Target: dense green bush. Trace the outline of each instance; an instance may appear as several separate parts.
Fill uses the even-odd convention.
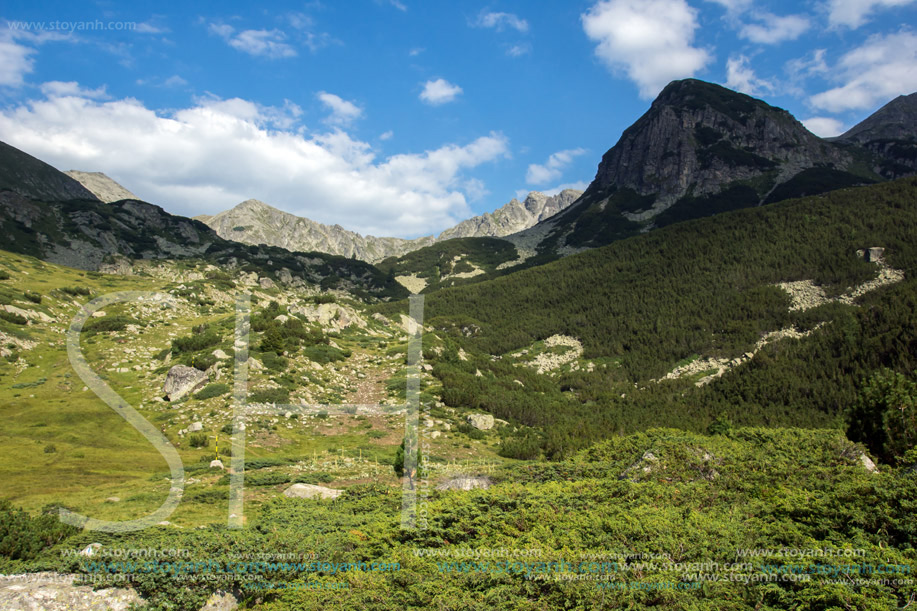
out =
[[[69,295],[74,296],[87,296],[91,295],[91,291],[88,287],[78,286],[72,286],[68,287],[62,287],[60,290]]]
[[[28,323],[28,319],[18,314],[12,313],[5,310],[0,310],[0,319],[4,320],[11,323],[18,325],[25,325]]]
[[[25,291],[23,294],[24,298],[36,304],[41,304],[42,300],[42,295],[38,293],[29,291]]]
[[[90,336],[98,333],[109,332],[117,332],[124,331],[128,325],[141,325],[141,322],[129,316],[117,314],[98,318],[93,317],[88,319],[83,326],[82,331]]]
[[[190,336],[175,338],[171,341],[173,354],[196,352],[218,345],[221,341],[220,335],[214,331],[207,330],[201,333],[196,333]]]
[[[345,360],[351,356],[351,350],[344,350],[327,345],[320,344],[318,345],[309,346],[304,349],[304,354],[311,360],[318,363],[323,364]]]
[[[248,397],[248,402],[253,403],[289,403],[290,391],[283,388],[270,388],[268,389],[261,389],[252,391]]]
[[[874,373],[861,391],[857,402],[850,412],[848,434],[852,439],[864,442],[875,454],[892,463],[899,461],[908,450],[917,447],[917,371],[911,378],[886,368]]]
[[[222,383],[213,383],[206,386],[195,394],[194,397],[199,400],[204,400],[224,395],[230,391],[229,385]]]
[[[61,523],[56,513],[39,515],[34,517],[21,509],[13,508],[8,500],[0,499],[0,571],[3,567],[2,559],[15,560],[30,560],[35,558],[44,550],[79,532],[80,529]]]
[[[209,446],[209,441],[208,436],[204,433],[194,433],[189,436],[189,445],[193,448],[201,448]]]

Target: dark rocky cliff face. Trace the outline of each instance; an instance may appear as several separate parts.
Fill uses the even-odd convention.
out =
[[[644,210],[621,210],[631,220],[642,221],[658,214],[686,195],[701,196],[718,193],[726,186],[739,181],[752,181],[762,201],[773,187],[807,168],[818,166],[845,170],[853,164],[854,158],[850,153],[811,134],[787,112],[750,97],[710,83],[690,79],[671,83],[665,88],[646,113],[623,134],[619,142],[603,156],[595,179],[586,193],[593,196],[609,195],[615,190],[630,189],[640,195],[653,197],[652,205]]]
[[[906,96],[899,96],[833,141],[859,146],[868,150],[876,155],[877,159],[873,166],[874,171],[889,179],[899,178],[917,172],[917,92]]]
[[[786,111],[749,96],[695,78],[671,82],[654,101],[649,110],[624,132],[618,142],[604,154],[595,178],[581,198],[559,214],[513,237],[519,248],[534,248],[542,260],[610,243],[615,240],[672,223],[804,195],[812,195],[848,186],[882,181],[877,153],[854,143],[832,142],[815,136]]]

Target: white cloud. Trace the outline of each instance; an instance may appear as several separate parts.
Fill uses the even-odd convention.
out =
[[[392,130],[388,130],[379,136],[379,140],[384,141],[390,140],[394,135],[394,133]]]
[[[903,28],[899,33],[872,36],[861,46],[845,54],[831,71],[837,81],[843,82],[841,86],[811,96],[809,102],[813,107],[831,112],[871,108],[881,102],[885,102],[898,95],[907,94],[917,90],[917,35]]]
[[[164,86],[169,87],[178,87],[187,85],[188,83],[185,79],[178,75],[173,75],[164,81]]]
[[[730,14],[734,14],[742,12],[750,8],[753,0],[707,0],[708,2],[712,2],[720,5],[727,9]]]
[[[463,189],[468,198],[472,201],[478,201],[482,199],[490,193],[483,181],[476,178],[470,178],[464,182]]]
[[[806,57],[790,60],[786,65],[787,70],[793,78],[807,77],[818,74],[824,74],[830,71],[825,61],[826,49],[816,49],[811,53],[811,57]]]
[[[519,44],[515,44],[511,46],[506,50],[506,54],[511,57],[519,57],[528,53],[531,52],[531,45],[527,43],[521,43]]]
[[[738,35],[754,43],[765,44],[774,44],[784,41],[797,39],[810,28],[810,21],[803,15],[795,15],[779,16],[768,13],[762,13],[755,18],[761,23],[743,25]]]
[[[574,158],[585,153],[585,149],[579,148],[559,151],[552,154],[544,164],[530,164],[527,171],[526,180],[529,184],[543,184],[548,183],[557,179],[562,175],[564,169],[572,162]]]
[[[78,83],[73,81],[68,82],[54,81],[43,83],[40,87],[41,92],[48,98],[73,96],[94,99],[106,99],[110,97],[107,93],[104,85],[96,89],[87,89],[80,87]]]
[[[367,234],[413,236],[437,232],[471,215],[465,195],[483,187],[467,173],[480,165],[509,156],[508,140],[500,133],[490,133],[463,145],[448,144],[432,150],[377,159],[370,145],[338,130],[328,133],[306,133],[296,120],[301,110],[291,103],[282,108],[264,107],[243,99],[197,99],[191,107],[160,114],[132,98],[107,101],[71,96],[37,99],[0,112],[0,129],[5,141],[60,168],[104,171],[116,176],[141,197],[180,215],[214,214],[253,196],[290,212],[326,223],[339,223]]]
[[[821,137],[830,137],[837,136],[845,132],[845,128],[844,123],[836,119],[828,117],[813,117],[801,121],[804,126],[811,132]]]
[[[318,99],[333,113],[325,120],[329,123],[344,126],[348,125],[362,116],[363,110],[351,102],[344,100],[336,95],[322,91],[317,94]]]
[[[749,64],[749,58],[743,55],[730,57],[727,61],[727,79],[726,86],[730,88],[748,95],[757,96],[773,91],[774,87],[772,83],[766,80],[758,78]]]
[[[426,49],[422,48],[417,47],[419,48],[413,48],[409,50],[408,55],[412,57],[415,57],[419,55],[425,51],[425,50]]]
[[[512,13],[498,12],[482,12],[475,23],[477,27],[493,28],[500,32],[508,27],[524,33],[528,31],[529,25],[527,21]]]
[[[598,43],[595,54],[614,71],[623,70],[629,78],[638,85],[641,98],[652,98],[671,80],[692,76],[707,65],[712,58],[709,52],[692,46],[697,25],[697,12],[683,0],[608,0],[597,3],[581,16],[584,30],[589,38]]]
[[[287,36],[281,31],[276,29],[268,30],[246,30],[236,33],[234,28],[227,24],[212,23],[209,27],[210,32],[223,38],[229,45],[238,50],[252,55],[273,59],[294,57],[298,54],[293,47],[285,42]]]
[[[829,13],[829,23],[833,26],[844,26],[856,29],[868,21],[868,16],[877,9],[900,6],[911,4],[916,0],[828,0],[827,6]]]
[[[460,87],[441,78],[436,80],[426,81],[424,88],[419,97],[423,101],[431,105],[441,105],[452,101],[464,90]]]
[[[24,76],[33,71],[34,60],[30,57],[35,51],[34,49],[18,44],[9,32],[0,30],[0,86],[19,87],[24,83]]]
[[[555,187],[541,191],[544,195],[551,196],[556,195],[562,191],[568,189],[572,189],[580,191],[584,191],[589,185],[589,183],[585,181],[578,181],[574,182],[561,184]]]

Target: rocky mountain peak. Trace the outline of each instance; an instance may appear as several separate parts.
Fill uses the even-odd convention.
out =
[[[809,132],[785,110],[771,106],[762,101],[717,85],[692,79],[670,83],[643,116],[624,132],[617,144],[604,155],[595,179],[586,192],[604,199],[616,191],[626,190],[635,196],[622,211],[630,220],[643,221],[658,215],[686,195],[701,196],[717,193],[732,182],[758,180],[761,201],[773,187],[805,168],[820,165],[828,167],[847,167],[852,161],[851,155],[836,147],[824,146],[824,141]],[[650,196],[645,201],[638,196]]]

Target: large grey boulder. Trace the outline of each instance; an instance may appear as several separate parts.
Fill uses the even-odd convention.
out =
[[[289,486],[283,493],[284,496],[291,498],[326,499],[333,499],[343,494],[343,490],[338,490],[316,485],[299,483]]]
[[[171,368],[167,374],[163,389],[170,401],[175,401],[199,389],[204,386],[208,380],[208,374],[195,368],[182,365],[176,365]]]
[[[473,427],[483,431],[492,429],[494,425],[494,417],[489,414],[472,414],[467,417],[467,422]]]

